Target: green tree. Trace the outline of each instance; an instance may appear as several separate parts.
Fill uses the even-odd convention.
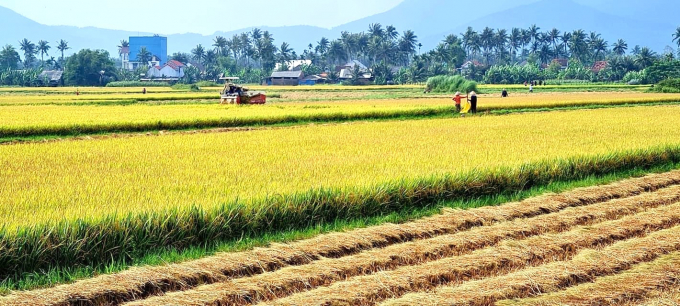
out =
[[[200,64],[201,63],[203,63],[206,55],[206,52],[204,48],[201,44],[200,44],[195,47],[195,48],[191,50],[192,58]]]
[[[643,47],[640,51],[635,60],[635,62],[641,69],[645,69],[653,64],[656,58],[656,53],[650,49],[646,47]]]
[[[70,48],[67,41],[66,41],[62,39],[58,42],[57,49],[60,51],[61,55],[61,60],[63,63],[64,59],[64,52]]]
[[[64,80],[66,85],[73,86],[94,86],[103,85],[109,81],[116,73],[115,63],[110,59],[110,55],[107,51],[101,50],[97,50],[83,49],[67,59],[64,74]],[[103,70],[104,74],[100,74]]]
[[[215,37],[213,46],[216,53],[220,56],[228,55],[229,54],[227,49],[228,43],[227,39],[221,36],[216,36],[218,37]]]
[[[680,49],[680,27],[678,27],[673,35],[673,40],[678,46]]]
[[[9,45],[5,45],[0,52],[0,71],[9,70],[14,70],[18,68],[18,65],[21,59],[19,54],[13,46]]]
[[[622,56],[625,55],[626,51],[627,51],[628,47],[627,43],[622,39],[620,39],[614,44],[613,49],[614,53],[618,55],[618,56]]]
[[[121,40],[119,45],[117,46],[120,54],[122,53],[123,48],[128,48],[129,46],[129,42],[126,40]]]
[[[35,56],[37,52],[36,45],[28,40],[29,39],[24,38],[19,44],[20,46],[20,50],[22,50],[24,54],[24,67],[29,68],[32,64],[35,59]]]
[[[146,47],[141,47],[137,55],[136,60],[136,61],[140,63],[140,66],[145,67],[149,64],[147,63],[152,60],[152,54],[148,51]]]
[[[48,52],[51,48],[48,42],[43,40],[38,41],[37,50],[39,52],[41,56],[41,61],[44,68],[44,55],[49,55]]]

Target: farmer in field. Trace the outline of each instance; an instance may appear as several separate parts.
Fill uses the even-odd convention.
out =
[[[470,105],[470,110],[472,114],[476,114],[477,112],[477,104],[478,100],[477,95],[475,91],[471,91],[469,94],[469,97],[466,99],[469,101]]]
[[[508,93],[506,89],[503,89],[502,94],[501,93],[502,98],[506,98],[508,97]]]
[[[456,93],[453,99],[455,101],[456,109],[458,113],[461,113],[461,104],[463,97],[462,97],[460,92],[456,92]]]

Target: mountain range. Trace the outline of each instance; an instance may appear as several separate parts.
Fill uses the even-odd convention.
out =
[[[477,0],[473,2],[458,0],[405,0],[389,11],[357,20],[331,29],[303,25],[283,27],[259,27],[272,33],[276,43],[287,42],[299,53],[310,43],[314,43],[322,37],[333,39],[338,37],[342,31],[356,32],[365,31],[370,23],[380,23],[384,25],[394,25],[399,31],[414,30],[425,50],[431,49],[448,34],[461,34],[469,25],[479,31],[487,26],[496,29],[517,27],[526,28],[535,23],[543,31],[555,28],[565,31],[579,29],[601,33],[603,38],[611,43],[619,39],[625,39],[631,48],[635,45],[647,46],[659,52],[672,43],[672,35],[680,23],[676,16],[680,9],[680,0],[514,0]],[[103,49],[115,54],[120,40],[137,35],[152,35],[153,33],[124,31],[91,27],[53,26],[41,24],[0,5],[0,29],[9,29],[0,32],[0,45],[11,44],[18,47],[18,42],[24,38],[36,42],[41,39],[51,42],[53,47],[60,38],[68,41],[72,51],[85,48]],[[227,32],[216,32],[212,35],[188,34],[167,34],[169,52],[187,52],[198,44],[211,47],[214,36],[228,37],[253,29],[246,28]]]

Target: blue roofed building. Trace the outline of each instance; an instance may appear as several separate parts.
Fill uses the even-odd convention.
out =
[[[158,35],[152,36],[133,36],[129,37],[129,54],[126,56],[129,62],[127,65],[123,62],[123,67],[133,70],[139,67],[142,63],[137,62],[137,56],[141,49],[141,48],[145,47],[150,54],[158,61],[157,65],[162,66],[167,63],[168,58],[167,45],[167,37],[163,37]],[[144,65],[151,65],[148,63],[144,63]]]

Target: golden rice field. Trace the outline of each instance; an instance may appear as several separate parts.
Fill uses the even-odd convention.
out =
[[[380,86],[250,87],[271,94],[267,106],[217,105],[217,87],[191,92],[151,87],[145,96],[139,88],[80,88],[78,97],[71,88],[0,88],[0,296],[10,290],[44,288],[0,297],[0,305],[475,305],[512,304],[551,305],[563,299],[581,305],[654,303],[676,298],[679,288],[675,267],[680,260],[680,172],[675,171],[493,207],[462,211],[446,210],[443,214],[403,224],[388,224],[239,252],[212,255],[217,244],[263,239],[265,245],[270,237],[345,222],[377,222],[387,214],[399,216],[400,222],[428,214],[441,205],[476,207],[556,184],[677,168],[680,162],[680,94],[646,94],[643,87],[597,87],[611,92],[549,92],[562,88],[579,91],[582,87],[566,85],[529,95],[516,85],[505,100],[494,94],[501,87],[490,85],[480,97],[478,116],[459,117],[449,95],[422,93],[423,86]],[[176,264],[126,269],[140,258],[159,255],[159,262],[168,259]],[[621,287],[638,295],[622,295]],[[187,258],[184,251],[203,255]]]
[[[50,288],[16,293],[0,298],[0,305],[350,305],[672,305],[679,303],[680,279],[680,171],[674,171],[626,180],[607,185],[577,189],[558,194],[551,194],[494,207],[485,207],[467,210],[444,210],[441,214],[401,224],[387,224],[340,233],[325,234],[309,239],[236,253],[223,253],[197,260],[156,267],[140,267]]]
[[[94,141],[70,141],[0,146],[0,164],[3,169],[0,180],[0,227],[11,228],[78,218],[95,218],[115,214],[186,208],[188,204],[209,207],[242,199],[271,197],[325,187],[346,189],[366,188],[377,183],[471,171],[475,169],[495,169],[546,160],[598,155],[670,145],[680,145],[680,130],[669,123],[680,121],[680,106],[611,109],[455,119],[342,124],[253,131],[246,133],[222,133],[116,138]]]
[[[0,137],[85,134],[121,131],[125,132],[220,127],[231,127],[306,122],[342,121],[364,119],[453,115],[454,108],[450,97],[411,99],[375,99],[330,101],[295,103],[272,103],[262,106],[241,107],[237,106],[173,101],[168,103],[137,103],[130,105],[24,105],[21,103],[35,103],[36,97],[17,96],[13,97],[0,97],[0,103],[6,98],[10,105],[0,106]],[[616,93],[548,93],[533,95],[514,95],[506,100],[496,96],[487,96],[480,98],[479,111],[498,111],[518,109],[619,105],[624,104],[675,103],[680,101],[680,94]],[[175,99],[182,96],[200,99],[200,95],[184,93],[169,95],[153,95]],[[77,102],[70,97],[40,96],[46,101],[54,98]],[[103,95],[104,102],[111,98],[118,99],[125,95]],[[137,99],[140,95],[129,95]]]

